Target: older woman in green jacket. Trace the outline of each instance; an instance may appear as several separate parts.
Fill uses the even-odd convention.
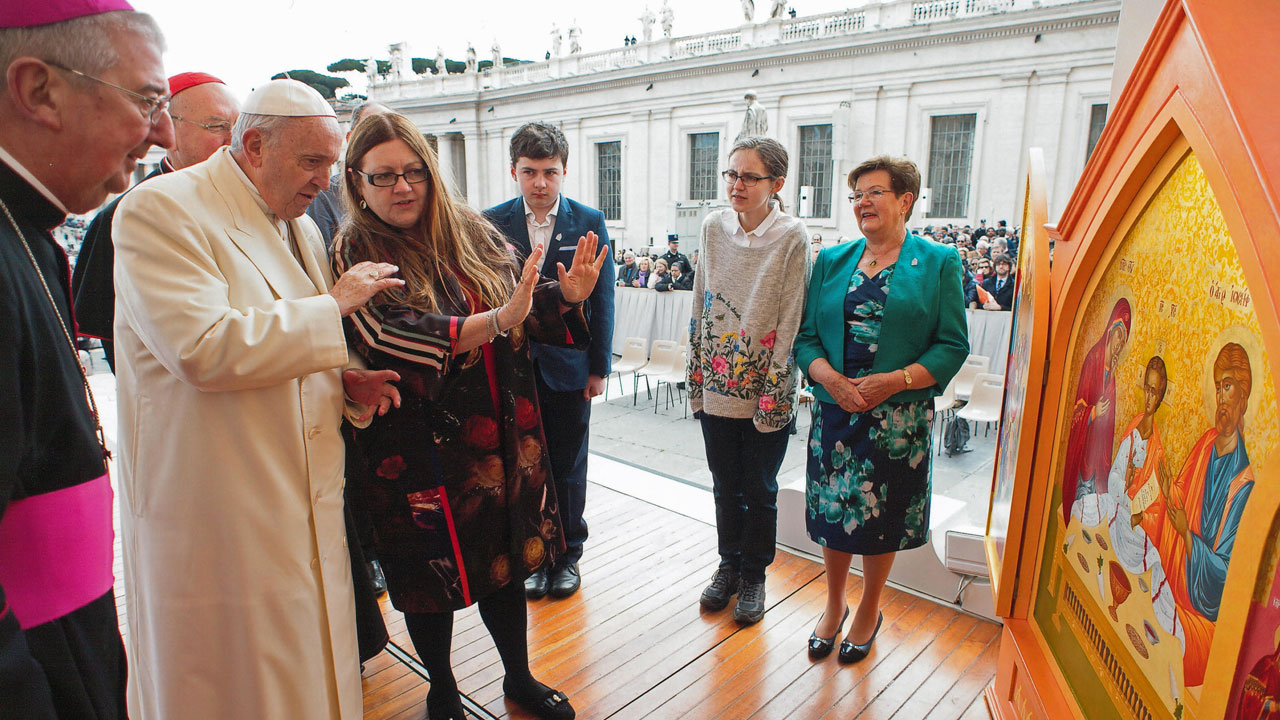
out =
[[[829,655],[849,613],[845,590],[852,554],[863,555],[863,593],[838,656],[842,662],[856,662],[868,654],[880,626],[879,599],[897,552],[926,544],[929,525],[932,400],[956,373],[969,353],[960,259],[955,250],[908,233],[905,227],[921,185],[919,171],[910,160],[881,156],[862,163],[849,174],[850,196],[864,239],[821,251],[814,265],[804,317],[796,343],[797,363],[813,384],[815,396],[807,472],[807,531],[823,548],[828,590],[826,611],[809,640],[809,654],[816,659]]]

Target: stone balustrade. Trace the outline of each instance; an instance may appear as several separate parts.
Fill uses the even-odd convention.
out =
[[[481,72],[441,76],[433,75],[386,80],[373,84],[369,89],[370,100],[389,100],[459,94],[538,83],[569,77],[603,73],[627,68],[737,51],[767,45],[803,42],[909,26],[949,22],[998,13],[1023,11],[1046,6],[1083,2],[1088,0],[883,0],[842,11],[802,17],[773,19],[743,26],[739,29],[672,38],[661,37],[651,41],[592,53],[570,54],[536,62],[489,68]]]

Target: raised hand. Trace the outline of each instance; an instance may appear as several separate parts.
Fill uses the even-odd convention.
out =
[[[505,331],[522,323],[532,308],[532,294],[538,280],[541,261],[545,250],[541,245],[534,248],[526,260],[522,269],[520,279],[513,291],[512,296],[504,306],[499,309],[497,318],[500,331]]]
[[[602,267],[607,258],[608,248],[598,244],[598,236],[590,231],[579,240],[571,267],[567,272],[562,263],[557,262],[557,268],[561,294],[566,302],[575,304],[584,300],[591,294]]]
[[[404,285],[405,281],[390,276],[398,272],[398,267],[388,263],[376,263],[369,261],[363,261],[354,265],[340,276],[328,292],[337,301],[342,317],[348,316],[380,292],[387,289]]]

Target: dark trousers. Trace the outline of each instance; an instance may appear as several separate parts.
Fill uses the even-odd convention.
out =
[[[567,546],[566,552],[557,562],[562,565],[578,562],[582,558],[584,544],[588,536],[588,528],[583,516],[585,505],[590,409],[590,402],[584,398],[582,389],[567,391],[551,390],[539,373],[535,371],[542,424],[548,447],[548,453]]]
[[[344,512],[354,591],[359,658],[362,663],[374,657],[384,649],[388,641],[388,634],[367,564],[376,557],[372,552],[372,521],[362,500],[368,471],[363,452],[354,437],[354,429],[345,419],[342,424],[342,433],[346,446],[346,484],[344,490],[345,507]]]
[[[789,434],[786,429],[765,433],[756,429],[751,419],[717,417],[703,413],[701,421],[708,465],[713,477],[713,494],[715,503],[718,546],[722,568],[736,569],[747,582],[764,582],[765,570],[775,557],[778,488],[777,475],[785,455]]]

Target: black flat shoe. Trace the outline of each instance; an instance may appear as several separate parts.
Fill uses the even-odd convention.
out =
[[[533,572],[525,581],[525,593],[527,598],[533,600],[539,599],[547,595],[549,584],[547,569],[543,568]]]
[[[442,693],[433,698],[432,693],[428,692],[426,705],[428,720],[465,720],[466,716],[459,693],[455,690],[451,692]]]
[[[843,641],[840,646],[838,658],[841,663],[849,664],[859,662],[867,656],[874,642],[883,621],[883,614],[880,613],[876,627],[870,639],[865,644],[855,644],[847,640]]]
[[[811,634],[808,643],[808,654],[811,659],[818,660],[827,657],[832,651],[835,645],[835,638],[840,635],[844,623],[847,619],[849,615],[849,608],[846,606],[844,614],[836,631],[829,638],[823,638],[816,635],[816,631]]]
[[[525,710],[544,720],[572,720],[576,717],[576,713],[565,693],[546,687],[541,694],[532,697],[523,695],[504,681],[504,695]]]
[[[369,573],[375,595],[380,597],[387,592],[387,585],[384,572],[378,560],[372,560],[367,563]]]
[[[577,563],[571,563],[566,565],[555,567],[550,574],[549,594],[556,598],[567,598],[580,588],[581,578]]]

